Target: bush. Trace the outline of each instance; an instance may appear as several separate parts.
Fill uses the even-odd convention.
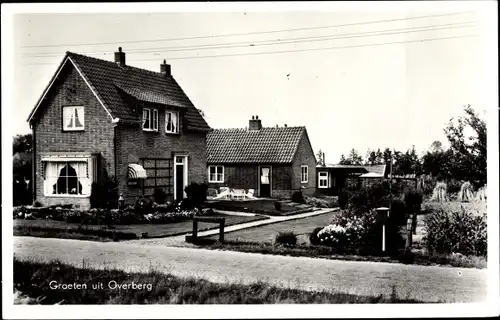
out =
[[[332,246],[337,249],[351,249],[365,247],[381,248],[382,230],[382,225],[377,216],[375,209],[360,215],[358,212],[349,210],[342,210],[339,214],[335,215],[329,225],[318,232],[318,237],[322,245]],[[387,253],[394,254],[399,249],[404,247],[404,241],[399,232],[400,229],[395,218],[391,216],[386,222],[386,249]]]
[[[343,191],[339,193],[338,200],[339,206],[341,209],[345,209],[347,207],[349,198],[348,193],[344,191]]]
[[[473,200],[473,188],[470,182],[467,181],[462,184],[460,191],[458,195],[458,200],[462,202],[469,202]]]
[[[412,189],[406,189],[404,195],[404,204],[409,213],[416,214],[420,213],[423,200],[423,196],[422,193],[416,190]]]
[[[388,207],[390,200],[390,190],[388,182],[384,181],[382,182],[373,183],[367,186],[362,186],[359,188],[351,191],[348,201],[348,208],[356,214],[360,214],[368,212],[375,208],[382,207]]]
[[[447,186],[446,183],[442,182],[438,182],[440,183],[437,183],[433,191],[431,199],[433,201],[443,202],[448,200],[447,190]]]
[[[462,209],[461,211],[447,212],[441,210],[428,215],[425,220],[425,228],[427,233],[424,239],[427,247],[430,253],[443,253],[447,254],[454,253],[458,253],[466,255],[486,256],[487,252],[487,224],[486,213],[481,216]]]
[[[406,206],[404,201],[397,199],[396,199],[392,201],[390,209],[390,216],[397,225],[402,226],[406,224],[407,214],[405,213],[410,213],[410,211],[407,211],[407,206]]]
[[[292,202],[301,203],[305,203],[305,200],[301,191],[295,191],[297,192],[293,192],[291,199]]]
[[[281,202],[277,201],[275,201],[274,204],[274,206],[277,211],[281,211],[282,207],[282,206]]]
[[[201,183],[203,184],[193,183],[192,183],[186,187],[185,190],[187,196],[188,202],[185,203],[191,205],[195,208],[201,209],[206,200],[207,196],[207,192],[208,188],[207,184]]]
[[[161,188],[157,188],[154,190],[153,197],[155,202],[159,204],[165,204],[167,196],[166,192],[162,189]]]
[[[286,246],[295,246],[297,243],[297,235],[292,231],[288,231],[286,232],[280,232],[276,235],[275,240],[275,244],[280,244]]]
[[[90,199],[90,203],[92,208],[105,208],[109,209],[118,208],[118,200],[119,196],[118,193],[118,189],[116,180],[112,177],[105,177],[96,182],[92,183]]]
[[[320,241],[318,236],[318,232],[322,230],[324,228],[322,227],[318,227],[314,229],[309,236],[309,240],[312,245],[320,245]]]

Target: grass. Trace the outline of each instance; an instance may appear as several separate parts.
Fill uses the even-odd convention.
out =
[[[432,266],[439,266],[483,269],[487,267],[487,262],[486,258],[473,256],[453,255],[434,255],[430,256],[417,252],[413,252],[411,256],[405,256],[402,250],[398,253],[393,255],[383,255],[378,252],[378,248],[372,248],[366,247],[355,250],[351,250],[337,251],[329,247],[304,244],[293,246],[276,245],[269,242],[255,242],[227,241],[220,243],[213,239],[207,238],[203,238],[198,240],[195,244],[205,249],[234,251],[275,255],[316,258],[333,260],[356,261],[399,263]]]
[[[308,291],[286,288],[281,288],[262,282],[250,284],[221,284],[193,278],[182,278],[150,270],[146,273],[127,273],[116,270],[95,270],[83,267],[77,268],[54,261],[46,263],[14,259],[14,288],[16,292],[16,303],[51,304],[264,304],[287,303],[306,304],[375,303],[419,303],[420,301],[398,298],[394,290],[389,296],[364,296],[323,291]],[[82,289],[76,290],[51,289],[51,280],[58,284],[70,284],[77,283],[82,285]],[[108,287],[109,283],[113,286],[115,282],[119,284],[142,284],[142,289],[112,289]],[[103,284],[102,289],[93,289],[92,285]],[[83,283],[87,286],[84,290]]]
[[[36,219],[32,220],[14,219],[14,235],[19,236],[29,236],[59,238],[67,238],[87,240],[105,241],[111,239],[119,240],[124,239],[133,239],[141,237],[142,233],[148,233],[148,238],[162,237],[185,234],[192,231],[192,220],[166,224],[146,224],[118,225],[112,230],[107,229],[106,227],[94,225],[83,225],[75,223],[70,223],[61,221]],[[223,214],[216,214],[226,219],[225,225],[227,226],[260,220],[267,219],[267,217],[261,216],[239,216]],[[218,228],[218,224],[199,223],[199,231]]]
[[[440,202],[432,201],[425,201],[422,205],[422,211],[425,213],[429,213],[441,210],[448,212],[457,211],[461,211],[463,207],[466,211],[477,212],[478,214],[482,214],[487,212],[487,202],[483,201],[462,202],[455,200],[453,201]]]
[[[263,200],[241,201],[222,200],[218,200],[211,203],[207,203],[207,207],[208,206],[216,210],[236,211],[241,212],[246,212],[269,215],[275,215],[280,216],[294,214],[301,212],[305,210],[310,210],[311,206],[307,205],[297,204],[289,202],[281,202],[281,211],[276,210],[274,204],[277,200]]]
[[[328,225],[333,216],[336,212],[327,213],[309,217],[297,219],[250,228],[224,234],[226,239],[230,241],[251,242],[272,242],[277,234],[281,232],[293,231],[295,234],[299,235],[298,243],[308,243],[308,234],[313,231],[313,229],[319,226],[324,226]],[[212,239],[216,239],[215,235]]]

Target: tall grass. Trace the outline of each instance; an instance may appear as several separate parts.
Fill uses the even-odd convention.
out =
[[[462,184],[462,185],[458,195],[458,200],[462,202],[468,202],[473,200],[473,188],[470,182],[467,181]]]
[[[434,188],[431,199],[433,201],[444,202],[448,200],[447,190],[447,186],[446,183],[442,182],[438,182]]]
[[[326,303],[416,303],[420,301],[399,298],[395,295],[363,296],[341,293],[335,293],[324,291],[306,291],[295,289],[276,287],[264,282],[258,282],[251,284],[219,284],[200,279],[190,278],[181,278],[151,270],[146,273],[127,273],[115,270],[95,270],[84,268],[75,268],[56,261],[44,263],[14,259],[14,286],[17,291],[21,292],[20,296],[32,298],[40,304],[193,304],[246,304],[295,303],[299,304]],[[77,282],[88,285],[86,290],[55,290],[50,288],[51,281],[61,284]],[[140,290],[112,290],[108,286],[111,280],[121,284],[129,283],[144,284],[146,289]],[[92,289],[91,284],[103,283],[103,289]]]

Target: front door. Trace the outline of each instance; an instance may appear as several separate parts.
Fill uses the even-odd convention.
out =
[[[187,165],[185,156],[175,156],[174,162],[175,162],[174,182],[175,194],[175,199],[180,200],[184,198],[185,192],[184,190],[187,185]]]
[[[261,167],[260,168],[260,197],[270,197],[271,195],[271,167],[269,166],[263,166]]]

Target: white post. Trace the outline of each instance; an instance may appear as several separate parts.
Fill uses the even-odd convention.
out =
[[[382,227],[382,252],[385,252],[385,221]]]

